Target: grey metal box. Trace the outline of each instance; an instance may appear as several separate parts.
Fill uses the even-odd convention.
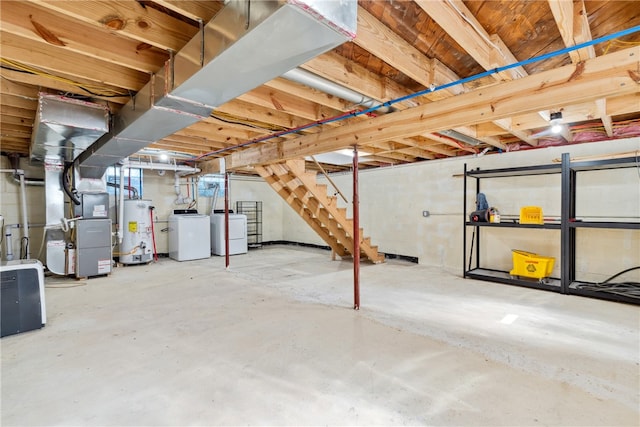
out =
[[[111,221],[108,219],[84,219],[76,221],[76,268],[75,273],[77,277],[88,277],[107,274],[111,273],[112,258],[111,245]]]
[[[76,216],[81,216],[86,219],[108,218],[109,212],[109,193],[81,193],[79,196],[81,203],[80,205],[74,205],[74,212]]]

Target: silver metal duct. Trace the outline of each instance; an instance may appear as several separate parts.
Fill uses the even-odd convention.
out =
[[[56,95],[40,93],[39,97],[31,143],[31,158],[43,161],[46,156],[56,156],[66,161],[72,161],[83,151],[102,136],[109,131],[109,112],[106,106],[68,98]]]
[[[354,104],[362,106],[366,108],[371,108],[382,104],[380,101],[366,96],[360,93],[308,71],[300,68],[295,68],[283,74],[282,77],[291,81],[302,84],[325,93],[341,98]],[[374,110],[378,113],[385,114],[392,111],[392,107],[384,106]]]
[[[474,146],[478,145],[483,144],[483,141],[479,140],[452,129],[444,130],[438,132],[438,133],[468,144]]]
[[[357,17],[357,0],[303,0],[253,1],[231,0],[181,51],[177,53],[123,109],[114,119],[111,131],[81,154],[78,160],[81,176],[91,178],[101,177],[108,167],[154,142],[209,116],[214,108],[355,37]]]

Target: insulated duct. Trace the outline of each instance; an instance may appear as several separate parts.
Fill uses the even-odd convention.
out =
[[[76,157],[93,143],[109,131],[109,112],[106,106],[51,94],[40,93],[32,135],[31,150],[31,158],[42,161],[48,156],[58,157],[65,161],[73,161]]]
[[[88,178],[100,178],[109,166],[153,143],[209,116],[214,108],[355,37],[357,17],[357,0],[287,0],[269,1],[231,0],[209,23],[156,73],[145,87],[114,117],[111,132],[100,139],[79,156],[77,161],[81,176]]]

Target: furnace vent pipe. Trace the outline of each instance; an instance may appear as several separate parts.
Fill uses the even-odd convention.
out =
[[[369,108],[378,106],[380,107],[374,111],[381,114],[385,114],[393,111],[392,107],[381,105],[381,102],[334,82],[324,78],[318,75],[300,68],[295,68],[283,74],[282,77],[286,79],[312,88],[322,92],[328,94],[341,98],[354,104]]]

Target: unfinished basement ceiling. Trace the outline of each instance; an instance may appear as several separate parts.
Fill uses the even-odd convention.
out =
[[[277,78],[216,108],[210,117],[150,145],[150,149],[186,154],[205,160],[223,157],[238,171],[251,171],[250,165],[286,158],[301,157],[349,148],[356,143],[370,155],[361,158],[363,168],[400,164],[481,153],[640,136],[640,32],[532,63],[441,90],[428,91],[441,85],[602,37],[640,25],[640,10],[637,1],[413,1],[359,1],[357,38],[302,65],[303,69],[382,103],[425,90],[425,94],[393,104],[394,112],[375,117],[379,112],[338,120],[251,144],[255,140],[359,109],[351,102],[284,78]],[[178,52],[199,30],[199,21],[206,23],[225,6],[223,1],[4,1],[0,3],[2,61],[0,134],[1,153],[28,156],[39,92],[49,92],[106,104],[114,115],[163,66],[171,51]],[[539,135],[548,128],[549,114],[560,111],[569,129],[565,136]],[[330,171],[342,170],[350,166],[323,164]],[[486,96],[486,103],[478,103],[478,96]]]

